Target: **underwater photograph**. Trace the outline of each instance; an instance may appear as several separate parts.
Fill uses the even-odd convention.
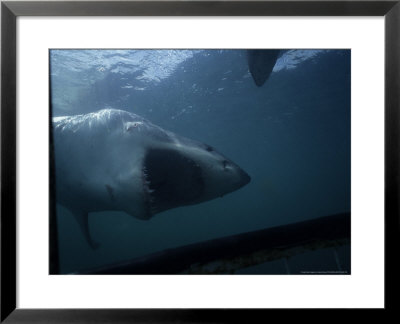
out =
[[[49,238],[49,273],[68,275],[224,274],[247,275],[351,275],[351,49],[50,49],[49,54],[50,201]]]

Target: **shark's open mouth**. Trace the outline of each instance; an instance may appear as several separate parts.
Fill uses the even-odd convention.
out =
[[[146,197],[147,210],[150,216],[162,211],[179,206],[192,204],[200,201],[204,191],[204,183],[200,166],[192,160],[173,150],[157,149],[152,149],[147,152],[143,165],[142,171],[143,177],[143,186]]]

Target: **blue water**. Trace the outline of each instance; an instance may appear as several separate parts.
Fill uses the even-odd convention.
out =
[[[91,236],[102,245],[94,252],[87,244],[72,214],[62,206],[57,206],[59,232],[61,272],[66,273],[137,257],[168,248],[239,233],[306,220],[337,213],[350,211],[350,50],[288,50],[280,57],[268,81],[261,87],[256,86],[249,72],[245,50],[51,50],[52,116],[83,114],[106,108],[115,108],[133,112],[170,131],[211,145],[243,168],[253,178],[248,185],[226,196],[201,204],[173,209],[157,215],[149,221],[141,221],[121,212],[108,212],[92,213],[89,217]],[[318,252],[293,259],[291,268],[301,270],[302,261],[317,269],[334,267],[332,254]],[[285,273],[285,268],[276,262],[249,273]],[[339,249],[342,260],[349,268],[350,246]]]

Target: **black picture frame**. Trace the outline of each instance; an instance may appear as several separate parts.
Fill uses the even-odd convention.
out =
[[[400,69],[400,1],[293,1],[92,1],[2,1],[1,6],[1,318],[1,322],[10,323],[97,323],[174,322],[179,323],[216,322],[252,322],[252,318],[265,318],[273,310],[237,309],[59,309],[16,309],[16,161],[16,113],[16,17],[21,16],[384,16],[385,20],[385,308],[376,312],[379,317],[391,311],[396,311],[397,305],[395,294],[399,288],[398,267],[394,266],[399,254],[399,177]],[[298,311],[299,315],[309,316],[308,312],[317,310]]]

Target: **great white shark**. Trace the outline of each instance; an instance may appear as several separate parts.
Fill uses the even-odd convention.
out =
[[[224,195],[240,188],[250,182],[250,176],[237,165],[210,146],[178,135],[157,126],[137,115],[126,111],[111,109],[105,109],[88,114],[53,118],[53,133],[55,165],[56,200],[74,215],[87,241],[92,248],[98,247],[89,234],[88,213],[103,211],[122,211],[137,218],[146,220],[161,212],[176,207],[201,203]]]

